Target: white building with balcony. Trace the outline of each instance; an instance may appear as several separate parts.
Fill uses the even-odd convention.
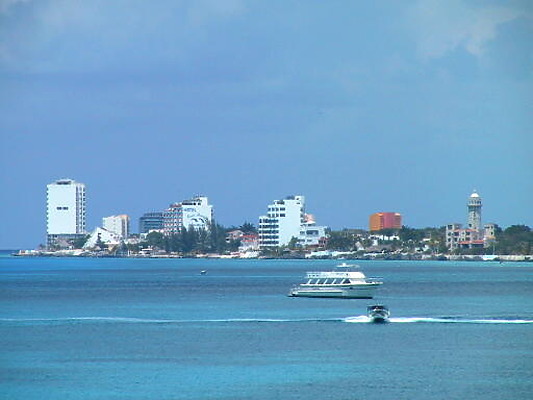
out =
[[[204,229],[206,230],[210,228],[210,225],[213,219],[213,206],[209,204],[207,197],[202,196],[198,196],[191,199],[176,203],[171,204],[168,209],[163,212],[163,230],[164,234],[169,235],[179,233],[183,227],[187,229],[193,228],[197,230]]]
[[[288,245],[293,238],[297,239],[295,245],[302,247],[320,247],[325,246],[327,234],[326,233],[327,227],[323,226],[317,226],[313,216],[305,213],[305,197],[300,195],[290,196],[282,200],[276,200],[268,206],[267,214],[259,217],[259,226],[258,230],[259,240],[259,246],[263,248],[276,247]]]
[[[259,225],[258,230],[259,244],[260,248],[277,247],[287,245],[293,237],[298,239],[301,227],[304,222],[305,210],[305,200],[304,196],[296,195],[298,196],[289,196],[282,200],[276,200],[268,206],[267,214],[259,217]]]

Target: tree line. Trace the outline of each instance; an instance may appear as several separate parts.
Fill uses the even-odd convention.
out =
[[[450,253],[446,246],[445,227],[435,228],[429,227],[420,229],[404,226],[400,229],[386,229],[372,233],[386,238],[378,241],[378,247],[386,248],[389,252],[400,250],[405,252],[422,251],[432,253],[443,254]],[[474,254],[527,255],[533,253],[533,231],[527,225],[513,225],[503,229],[496,225],[495,240],[488,242],[484,248],[454,249],[455,254]],[[328,250],[347,251],[357,251],[361,248],[367,250],[372,247],[372,241],[368,232],[361,230],[354,230],[346,229],[339,231],[330,231],[327,244]]]
[[[168,235],[156,231],[148,233],[145,240],[137,244],[132,250],[138,250],[142,248],[150,247],[168,252],[181,253],[197,253],[201,254],[208,253],[223,253],[237,251],[240,244],[240,240],[227,240],[227,233],[233,230],[239,229],[245,233],[255,232],[255,227],[249,223],[245,223],[239,227],[231,227],[227,228],[213,221],[207,229],[199,229],[192,227],[187,228],[183,227],[179,232]]]

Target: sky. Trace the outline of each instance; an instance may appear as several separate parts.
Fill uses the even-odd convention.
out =
[[[133,232],[142,213],[162,210],[170,204],[200,194],[208,196],[218,222],[226,226],[258,221],[272,201],[294,194],[306,195],[307,211],[315,215],[317,223],[335,228],[367,228],[369,214],[380,211],[401,212],[404,225],[417,228],[466,221],[466,201],[475,188],[483,199],[483,222],[494,222],[504,227],[519,223],[533,226],[533,1],[449,0],[362,1],[318,0],[113,0],[0,0],[0,248],[33,248],[46,240],[46,184],[65,177],[86,183],[88,230],[100,225],[102,217],[125,213],[131,217]]]

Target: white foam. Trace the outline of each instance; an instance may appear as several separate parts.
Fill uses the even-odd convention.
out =
[[[108,317],[90,316],[88,317],[76,317],[54,318],[24,318],[20,319],[10,318],[0,318],[0,322],[29,323],[60,323],[83,322],[98,322],[121,323],[135,323],[139,324],[143,323],[152,324],[168,324],[191,323],[273,323],[296,322],[326,322],[343,321],[343,319],[316,319],[318,318],[290,319],[260,318],[237,318],[215,319],[151,319],[127,317]]]
[[[464,319],[459,317],[447,318],[416,317],[415,317],[397,317],[388,319],[390,323],[431,323],[464,324],[532,324],[533,320],[515,319]],[[360,316],[348,317],[344,319],[344,322],[353,323],[359,323],[370,322],[370,319],[366,316],[362,315]]]
[[[152,319],[129,317],[103,317],[99,316],[77,317],[53,318],[24,318],[20,319],[12,318],[0,318],[0,322],[17,323],[74,323],[78,322],[111,323],[153,324],[221,323],[263,323],[328,322],[365,323],[371,322],[371,319],[365,315],[361,315],[343,318],[334,318],[330,319],[310,318],[281,319],[271,318],[240,318],[183,320],[177,319]],[[532,324],[533,320],[523,319],[467,319],[459,317],[440,318],[424,317],[394,317],[389,319],[389,323],[435,323],[458,324]]]
[[[365,315],[361,315],[361,316],[348,317],[344,319],[344,322],[353,323],[366,323],[370,322],[370,318],[369,317]]]

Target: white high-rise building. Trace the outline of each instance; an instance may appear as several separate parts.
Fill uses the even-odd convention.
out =
[[[259,216],[259,224],[258,231],[260,247],[275,247],[287,245],[294,238],[299,239],[301,226],[305,223],[305,200],[304,196],[297,196],[290,196],[283,200],[275,200],[268,208],[267,215]]]
[[[208,198],[203,196],[198,196],[189,200],[185,200],[180,203],[174,203],[170,205],[168,209],[163,212],[163,230],[166,235],[176,234],[180,232],[182,228],[190,229],[191,227],[197,230],[202,229],[209,230],[213,217],[213,206],[208,203]]]
[[[129,230],[130,220],[128,215],[123,214],[121,215],[116,215],[102,218],[102,227],[107,230],[114,233],[123,239],[128,238],[129,234]]]
[[[61,179],[47,185],[47,241],[49,247],[57,245],[60,240],[74,239],[86,233],[86,202],[85,185],[70,179]]]

